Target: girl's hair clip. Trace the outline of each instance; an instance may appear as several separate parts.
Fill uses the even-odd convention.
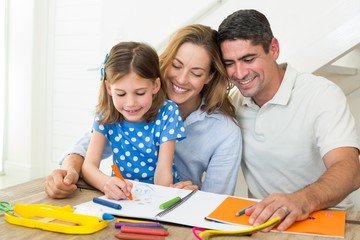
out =
[[[103,62],[100,67],[101,80],[103,80],[105,77],[104,78],[105,74],[105,69],[104,71],[105,65],[109,57],[109,54],[107,53]]]

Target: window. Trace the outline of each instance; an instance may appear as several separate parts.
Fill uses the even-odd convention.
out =
[[[5,105],[6,93],[5,89],[6,85],[5,83],[6,75],[6,62],[5,60],[7,56],[6,47],[6,31],[7,33],[6,24],[6,19],[7,13],[6,15],[7,9],[6,0],[0,0],[1,9],[0,14],[0,174],[3,173],[3,169],[4,163],[3,164],[4,152],[4,135],[5,113]]]

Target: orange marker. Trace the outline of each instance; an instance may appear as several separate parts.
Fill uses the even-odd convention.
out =
[[[122,180],[125,181],[125,180],[121,174],[121,173],[115,164],[114,165],[113,163],[112,168],[116,176],[117,177]],[[130,193],[131,194],[127,197],[131,200],[134,198],[132,198],[132,194]]]

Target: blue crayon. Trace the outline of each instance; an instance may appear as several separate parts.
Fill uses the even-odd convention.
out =
[[[114,203],[110,201],[105,200],[100,198],[95,198],[97,197],[93,198],[93,202],[104,206],[120,210],[122,208],[120,204]]]

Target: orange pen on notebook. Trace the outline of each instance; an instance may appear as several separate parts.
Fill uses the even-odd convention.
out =
[[[116,177],[120,178],[121,180],[125,181],[125,180],[121,174],[121,173],[115,164],[114,165],[113,163],[112,168],[114,172]],[[130,193],[131,194],[127,197],[131,200],[134,198],[132,198],[132,194]]]

